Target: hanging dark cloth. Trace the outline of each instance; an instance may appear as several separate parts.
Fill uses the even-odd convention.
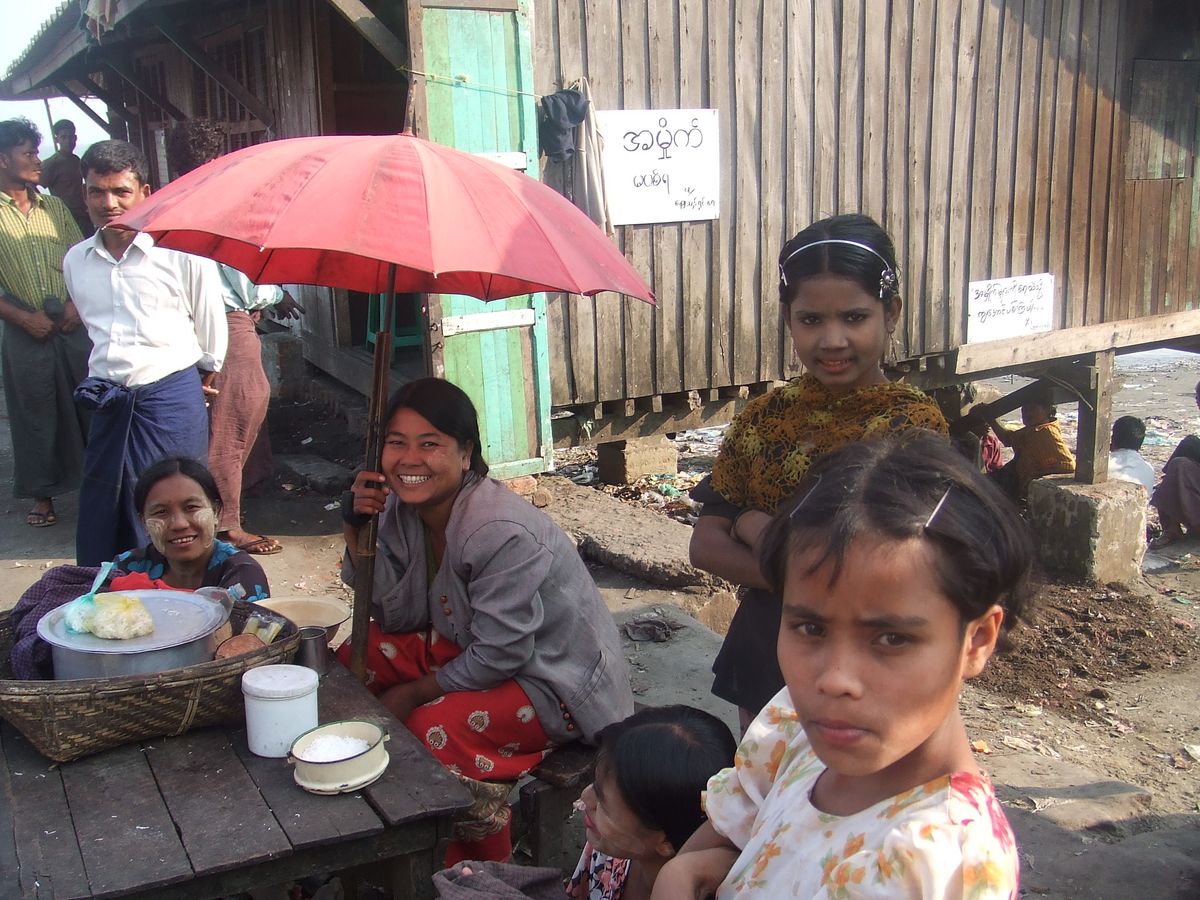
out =
[[[553,162],[563,162],[575,153],[575,128],[584,121],[589,102],[579,90],[567,89],[541,97],[539,115],[539,135],[541,152]]]

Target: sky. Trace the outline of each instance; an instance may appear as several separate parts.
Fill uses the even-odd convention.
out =
[[[108,134],[91,120],[70,101],[64,98],[49,99],[49,119],[44,101],[18,102],[0,101],[0,120],[21,116],[30,119],[43,135],[41,154],[44,158],[54,152],[50,130],[50,121],[66,117],[75,123],[79,140],[75,153],[82,154],[91,143],[108,138]],[[6,6],[4,27],[0,29],[0,76],[6,74],[10,65],[22,53],[42,24],[52,16],[61,4],[62,0],[3,0]],[[105,108],[101,102],[93,100],[89,104],[103,116]]]

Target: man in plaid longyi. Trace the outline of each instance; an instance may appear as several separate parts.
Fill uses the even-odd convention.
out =
[[[57,520],[52,498],[78,487],[87,432],[87,416],[73,403],[73,389],[86,374],[91,344],[67,292],[61,269],[65,252],[82,237],[70,212],[59,199],[37,192],[41,171],[38,149],[42,136],[27,119],[0,121],[0,321],[4,322],[0,351],[3,379],[14,450],[14,496],[35,501],[26,522],[35,527],[54,525]]]

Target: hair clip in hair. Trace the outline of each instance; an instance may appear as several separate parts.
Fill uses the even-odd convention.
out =
[[[923,530],[928,531],[933,524],[936,517],[942,509],[948,498],[954,485],[950,485],[946,489],[942,496],[934,507],[932,511],[923,526]]]
[[[818,474],[811,479],[812,483],[802,498],[791,511],[789,514],[789,519],[794,519],[797,514],[813,494],[819,485],[822,476]]]
[[[881,272],[879,284],[879,295],[880,299],[885,301],[895,294],[898,290],[899,285],[898,274],[895,269],[888,267]]]

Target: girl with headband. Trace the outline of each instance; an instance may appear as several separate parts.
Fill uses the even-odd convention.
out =
[[[779,293],[781,309],[804,375],[750,402],[729,427],[712,472],[691,494],[705,505],[690,542],[691,563],[739,585],[741,601],[714,666],[714,694],[739,706],[744,727],[784,685],[775,650],[781,611],[781,598],[769,585],[756,559],[756,547],[774,511],[791,495],[816,459],[849,444],[917,427],[946,434],[947,425],[935,402],[914,387],[887,381],[881,364],[900,320],[899,274],[892,239],[868,216],[853,214],[824,219],[806,228],[785,244],[779,256]]]

